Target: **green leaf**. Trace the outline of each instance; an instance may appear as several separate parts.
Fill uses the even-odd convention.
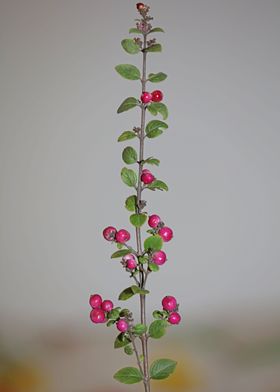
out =
[[[129,146],[125,148],[122,153],[122,157],[123,161],[127,164],[133,164],[137,162],[137,153],[133,147]]]
[[[159,166],[160,162],[161,161],[157,159],[152,157],[150,157],[148,158],[143,162],[147,164]]]
[[[128,355],[133,355],[134,351],[131,345],[128,345],[124,347],[124,352]]]
[[[163,317],[163,312],[158,310],[155,310],[152,315],[153,315],[154,318],[158,320],[162,319]]]
[[[157,103],[155,102],[148,105],[147,108],[152,115],[157,115],[158,113],[162,115],[163,120],[166,120],[168,116],[168,109],[166,105],[162,103]]]
[[[163,242],[162,238],[158,235],[154,235],[147,238],[144,242],[144,247],[145,251],[157,251],[161,250],[162,246],[163,246]]]
[[[125,111],[127,111],[137,106],[138,102],[138,100],[136,98],[132,97],[127,97],[122,103],[117,110],[117,113],[121,113]]]
[[[145,214],[134,214],[130,216],[130,223],[134,226],[138,228],[142,226],[145,223],[147,219],[147,215]]]
[[[122,249],[124,245],[120,243],[117,243],[116,245],[118,249]]]
[[[158,136],[163,133],[163,130],[168,128],[168,126],[165,122],[158,120],[151,120],[146,126],[145,131],[148,138],[153,138]]]
[[[140,50],[140,48],[138,44],[137,45],[133,39],[125,39],[121,41],[121,44],[123,48],[127,53],[132,54],[137,54]]]
[[[162,191],[165,190],[163,191],[168,191],[168,186],[163,181],[159,180],[154,180],[151,184],[147,185],[147,188],[153,190],[157,189]]]
[[[133,328],[133,330],[132,330],[134,334],[139,335],[141,335],[147,332],[147,326],[143,324],[136,324]]]
[[[158,339],[165,335],[167,324],[168,323],[164,320],[154,320],[150,325],[149,330],[149,334],[152,338],[157,339]]]
[[[122,257],[132,252],[130,251],[132,250],[126,249],[121,249],[123,250],[119,250],[115,252],[111,255],[111,259],[118,258]]]
[[[124,167],[121,171],[121,177],[123,182],[130,187],[135,187],[137,182],[137,177],[136,173],[132,170]]]
[[[163,32],[165,31],[161,28],[159,27],[155,27],[157,28],[153,28],[152,31],[151,29],[149,33],[159,32]]]
[[[116,71],[123,77],[126,79],[131,80],[137,80],[141,78],[140,70],[135,66],[130,64],[120,64],[115,67]]]
[[[160,359],[153,362],[150,368],[150,375],[151,379],[158,380],[164,379],[168,377],[171,373],[173,373],[176,367],[177,363],[178,362],[168,359]]]
[[[157,83],[163,81],[167,78],[167,74],[163,73],[164,72],[160,72],[155,74],[154,73],[150,73],[148,76],[148,81],[152,82],[153,83]]]
[[[118,141],[119,142],[125,141],[128,140],[133,139],[137,136],[136,135],[133,131],[125,131],[119,136]]]
[[[154,272],[160,271],[159,270],[159,266],[157,264],[153,263],[149,263],[149,269]]]
[[[115,372],[114,379],[115,379],[120,382],[126,384],[133,384],[142,381],[142,376],[140,372],[137,368],[131,367],[121,368],[116,374]]]
[[[122,309],[120,313],[120,317],[124,317],[129,316],[129,314],[132,312],[128,309]]]
[[[154,44],[144,50],[147,52],[160,52],[162,51],[162,47],[161,44]]]
[[[127,198],[125,202],[125,206],[128,211],[135,212],[136,210],[137,201],[137,197],[134,195],[132,195]]]
[[[109,320],[106,325],[108,326],[106,327],[109,327],[113,325],[114,323],[115,325],[115,320]]]
[[[130,28],[129,31],[129,33],[142,34],[142,32],[136,28]]]
[[[117,320],[120,316],[120,310],[118,309],[112,309],[108,314],[108,319],[111,320]]]
[[[114,343],[114,347],[115,349],[124,347],[130,343],[131,343],[130,339],[124,334],[126,333],[120,333],[116,338]]]
[[[144,256],[140,256],[139,258],[138,256],[139,263],[144,264],[146,264],[148,261],[149,260],[148,257]]]
[[[149,291],[148,290],[140,289],[138,286],[134,285],[132,286],[127,288],[121,292],[118,299],[121,300],[126,300],[130,298],[136,294],[140,294],[145,295],[149,293]]]

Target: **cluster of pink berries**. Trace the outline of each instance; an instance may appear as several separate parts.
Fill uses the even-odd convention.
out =
[[[146,104],[151,102],[161,102],[163,98],[163,94],[160,90],[156,90],[152,92],[152,93],[144,91],[141,95],[140,100],[141,98],[142,103]]]
[[[179,313],[178,312],[178,306],[176,298],[172,296],[165,296],[162,300],[162,306],[164,311],[168,312],[168,319],[167,319],[169,323],[175,325],[175,324],[179,324],[181,320],[181,317]]]
[[[164,242],[169,242],[173,237],[173,233],[172,229],[164,225],[164,224],[159,216],[155,214],[149,216],[148,222],[149,226],[153,229],[155,233],[159,234]]]
[[[118,230],[114,227],[111,226],[107,227],[103,230],[103,237],[108,241],[114,241],[118,243],[123,244],[130,240],[130,234],[127,230],[123,229]]]
[[[110,300],[105,300],[103,301],[101,296],[99,294],[95,294],[90,296],[90,300],[89,301],[90,305],[92,308],[90,315],[91,321],[96,324],[101,323],[105,323],[107,320],[107,313],[108,313],[112,310],[114,306],[112,301]]]

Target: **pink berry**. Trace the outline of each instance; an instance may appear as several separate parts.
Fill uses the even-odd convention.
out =
[[[168,227],[164,226],[164,227],[160,229],[158,234],[162,237],[163,241],[166,242],[170,241],[173,237],[173,231]]]
[[[175,310],[177,307],[177,302],[175,297],[171,296],[165,296],[162,301],[162,305],[164,310],[171,311]]]
[[[89,302],[92,308],[100,308],[102,303],[102,297],[98,294],[93,294],[95,295],[91,295],[90,298]]]
[[[166,261],[167,258],[165,252],[163,251],[157,251],[155,252],[154,252],[152,256],[152,260],[155,264],[159,265],[163,265]]]
[[[130,253],[128,254],[124,256],[123,256],[122,260],[126,262],[127,260],[134,259],[135,261],[135,257],[134,254]]]
[[[141,180],[144,184],[148,184],[152,183],[155,179],[154,175],[149,171],[149,170],[145,169],[142,171]]]
[[[136,6],[139,11],[143,9],[144,7],[145,9],[145,5],[142,3],[137,3]]]
[[[181,320],[181,317],[179,313],[175,312],[174,312],[170,314],[168,318],[169,323],[172,324],[179,324]]]
[[[152,101],[154,102],[158,102],[162,101],[163,97],[163,93],[159,90],[156,90],[151,93],[152,95]]]
[[[128,329],[128,324],[125,320],[121,319],[116,323],[117,329],[121,332],[126,332]]]
[[[124,229],[120,229],[122,230],[117,231],[115,238],[118,243],[127,243],[125,242],[129,241],[130,237],[130,233],[126,230]]]
[[[117,231],[116,228],[115,228],[111,226],[107,227],[103,230],[103,237],[108,241],[114,241],[115,237]]]
[[[150,216],[148,220],[148,223],[151,228],[156,228],[159,224],[161,222],[161,218],[157,215],[154,214]]]
[[[102,323],[106,321],[106,319],[105,312],[101,309],[93,309],[90,314],[90,317],[92,322],[97,324],[98,323]]]
[[[135,269],[137,265],[137,263],[135,259],[128,259],[126,262],[126,267],[129,269]]]
[[[113,308],[114,306],[112,301],[110,300],[104,300],[102,303],[101,307],[103,311],[104,310],[106,312],[110,312]]]
[[[143,92],[141,96],[141,99],[142,103],[146,103],[145,104],[150,102],[152,99],[152,94],[148,92]]]

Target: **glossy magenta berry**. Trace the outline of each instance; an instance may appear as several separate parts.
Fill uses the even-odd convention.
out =
[[[162,265],[166,262],[167,258],[165,252],[160,250],[161,251],[157,251],[153,253],[152,258],[153,263],[157,264],[158,265]]]
[[[171,296],[165,296],[162,301],[162,305],[164,310],[170,311],[174,311],[177,307],[177,301],[175,297]]]
[[[168,322],[171,324],[179,324],[181,320],[181,317],[179,313],[175,312],[174,312],[170,314],[168,318]]]
[[[159,90],[156,90],[151,93],[152,95],[152,101],[154,102],[158,102],[162,101],[163,97],[163,93]]]
[[[157,215],[154,214],[150,216],[148,220],[148,225],[152,228],[156,228],[159,224],[161,222],[161,218]]]
[[[126,230],[124,229],[120,229],[122,230],[117,231],[115,238],[118,243],[127,243],[125,242],[129,241],[130,237],[130,233]]]
[[[126,262],[126,267],[129,269],[135,269],[137,267],[137,263],[135,259],[128,259]]]
[[[89,302],[91,307],[94,308],[100,308],[102,303],[102,297],[98,294],[93,294],[95,295],[91,295],[90,298]]]
[[[173,233],[172,229],[171,229],[168,227],[164,226],[164,227],[160,229],[158,234],[159,234],[164,242],[169,242],[173,237]]]
[[[137,2],[136,7],[139,11],[143,9],[144,7],[145,9],[145,5],[142,3],[138,3]]]
[[[103,230],[103,237],[108,241],[114,241],[117,230],[117,229],[111,226],[107,227]]]
[[[142,182],[147,185],[148,184],[152,183],[155,179],[154,175],[149,171],[149,170],[145,169],[142,171],[141,180]]]
[[[101,305],[102,310],[106,312],[110,312],[112,310],[114,306],[112,301],[110,300],[104,300]]]
[[[128,324],[125,320],[121,319],[116,323],[117,329],[121,332],[126,332],[128,329]]]
[[[143,92],[141,96],[141,99],[142,103],[146,103],[144,104],[151,102],[152,98],[152,94],[148,92]]]
[[[90,314],[91,321],[96,324],[105,322],[106,320],[105,312],[101,309],[93,309]]]

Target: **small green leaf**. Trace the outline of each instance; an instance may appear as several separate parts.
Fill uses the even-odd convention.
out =
[[[140,50],[140,48],[138,44],[137,45],[133,39],[125,39],[121,41],[121,44],[123,48],[127,53],[132,54],[137,54]]]
[[[148,81],[152,82],[153,83],[157,83],[163,81],[167,78],[167,74],[163,73],[164,72],[160,72],[155,74],[154,73],[150,73],[148,76]]]
[[[129,31],[129,33],[142,34],[142,32],[136,28],[130,28]]]
[[[159,270],[159,266],[157,264],[153,263],[149,263],[149,269],[154,272],[160,271]]]
[[[167,324],[168,323],[164,320],[156,320],[152,322],[149,328],[149,334],[152,338],[157,339],[158,339],[165,335]]]
[[[114,323],[115,325],[115,320],[109,320],[106,325],[108,326],[106,327],[109,327],[113,325]]]
[[[137,177],[136,173],[132,170],[131,169],[123,168],[121,171],[121,177],[123,182],[130,187],[135,187],[137,182]]]
[[[137,162],[137,153],[133,147],[129,146],[125,148],[122,153],[122,157],[123,161],[127,164],[133,164]]]
[[[119,250],[115,252],[111,255],[111,259],[118,258],[120,258],[132,252],[131,251],[130,249],[121,249],[123,250]]]
[[[161,161],[157,159],[152,157],[150,157],[148,158],[143,162],[147,164],[159,166],[160,162]]]
[[[118,299],[121,300],[126,300],[130,298],[136,294],[140,294],[145,295],[149,293],[149,291],[148,290],[140,289],[138,286],[134,285],[132,286],[127,288],[121,292]]]
[[[141,335],[147,332],[147,326],[143,324],[137,324],[133,327],[132,332],[137,335]]]
[[[139,382],[142,380],[142,376],[140,372],[137,368],[131,367],[121,368],[116,374],[115,372],[114,379],[115,379],[120,382],[126,384],[134,384]]]
[[[159,129],[155,129],[151,131],[150,131],[148,135],[147,133],[147,137],[150,138],[150,139],[155,138],[159,136],[163,133],[163,131]]]
[[[157,28],[153,28],[152,31],[151,29],[149,33],[159,32],[163,32],[165,31],[161,28],[159,27],[155,27]]]
[[[153,138],[163,133],[163,130],[168,128],[168,126],[165,122],[158,120],[151,120],[146,126],[145,131],[148,138]]]
[[[125,207],[128,211],[135,212],[136,210],[137,201],[137,197],[135,195],[131,195],[133,196],[129,196],[126,200],[125,203]]]
[[[137,136],[136,135],[133,131],[125,131],[119,136],[118,141],[119,142],[125,141],[128,140],[133,139]]]
[[[117,243],[116,245],[118,249],[122,249],[124,245],[120,243]]]
[[[168,109],[166,105],[162,103],[157,103],[155,102],[148,105],[147,108],[152,115],[157,115],[158,113],[162,115],[163,120],[166,120],[168,116]]]
[[[126,79],[131,80],[137,80],[141,78],[140,70],[135,66],[130,64],[120,64],[115,67],[116,71],[123,77]]]
[[[138,257],[139,263],[144,264],[146,264],[148,261],[149,260],[148,257],[143,256],[139,256],[141,257]]]
[[[137,106],[138,102],[138,100],[136,98],[132,97],[128,97],[123,101],[117,110],[117,113],[121,113],[125,111],[127,111]]]
[[[144,50],[147,52],[160,52],[162,51],[162,47],[161,44],[155,44],[153,45],[152,45]]]
[[[147,215],[145,214],[134,214],[130,216],[130,223],[134,226],[138,228],[142,226],[145,223],[147,219]]]
[[[120,317],[124,317],[129,316],[129,314],[132,312],[128,309],[122,309],[120,313]]]
[[[128,345],[124,347],[124,352],[128,355],[133,355],[134,351],[131,345]]]
[[[117,320],[120,316],[120,310],[118,309],[112,309],[108,314],[108,316],[107,316],[109,320]]]
[[[157,189],[162,191],[165,190],[163,191],[168,191],[168,186],[163,181],[159,180],[154,180],[151,184],[147,185],[147,188],[152,190],[156,190]]]
[[[162,246],[163,246],[163,242],[162,238],[158,235],[154,235],[147,238],[144,242],[144,247],[145,251],[157,251],[161,250]]]
[[[163,312],[158,310],[155,310],[153,313],[153,317],[158,320],[162,319],[164,316],[163,317]]]
[[[114,347],[115,349],[124,347],[128,344],[131,343],[130,339],[124,334],[126,333],[120,333],[116,338],[114,343]]]
[[[167,378],[170,374],[174,372],[175,368],[176,368],[177,362],[169,359],[160,359],[153,362],[150,368],[150,377],[155,380],[159,380]]]

